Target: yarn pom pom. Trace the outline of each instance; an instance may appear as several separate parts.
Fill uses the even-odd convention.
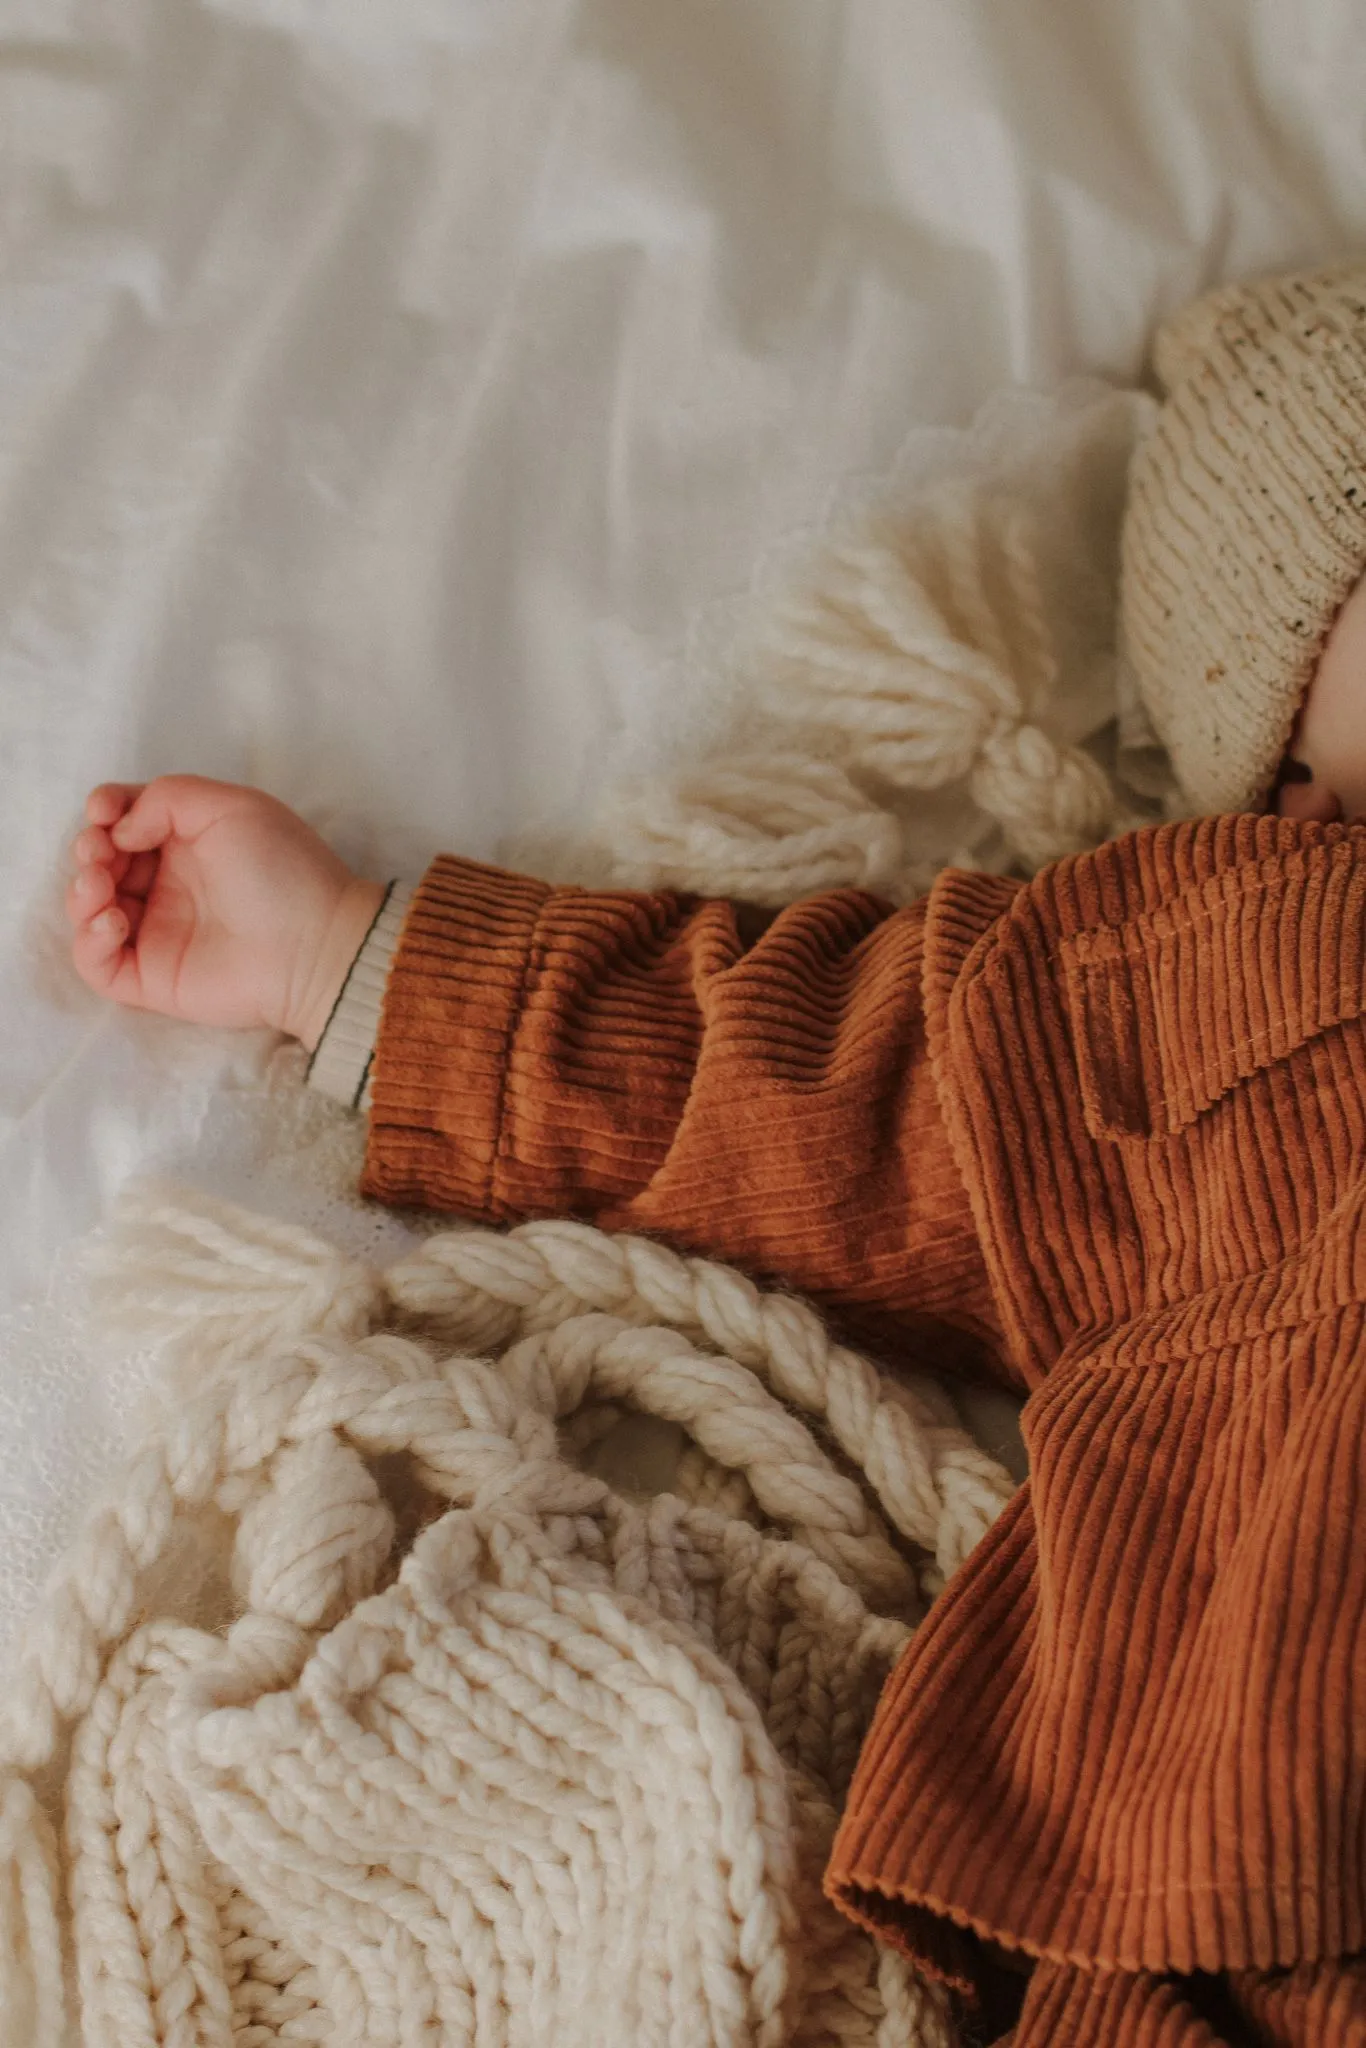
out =
[[[382,1320],[385,1298],[380,1272],[299,1228],[260,1216],[186,1188],[145,1181],[124,1192],[87,1261],[91,1308],[101,1331],[156,1350],[172,1364],[184,1364],[191,1354],[197,1379],[270,1350],[286,1349],[314,1335],[328,1335],[353,1341],[369,1333]]]

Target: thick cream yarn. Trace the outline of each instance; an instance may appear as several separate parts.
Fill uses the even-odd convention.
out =
[[[940,1576],[961,1561],[1009,1495],[1008,1477],[958,1429],[942,1392],[892,1381],[831,1339],[813,1312],[722,1267],[572,1222],[443,1231],[382,1274],[307,1234],[203,1199],[150,1193],[126,1206],[112,1242],[105,1313],[162,1340],[178,1362],[165,1413],[58,1574],[8,1687],[0,1745],[0,2041],[65,2048],[68,1942],[85,2048],[252,2048],[293,2040],[344,2048],[645,2048],[657,2044],[943,2044],[951,2039],[942,1997],[837,1915],[818,1890],[824,1857],[876,1694]],[[673,1420],[693,1441],[671,1494],[629,1498],[581,1463],[621,1403]],[[186,1547],[211,1563],[225,1551],[218,1631],[170,1612],[168,1569]],[[60,1856],[34,1787],[64,1810]]]
[[[1144,396],[1081,383],[1053,394],[1004,393],[940,454],[938,472],[898,484],[832,517],[829,530],[763,577],[730,625],[729,644],[708,646],[698,667],[725,676],[726,701],[717,727],[692,764],[614,787],[601,806],[593,843],[550,865],[556,874],[626,886],[683,888],[777,906],[832,885],[861,885],[901,902],[924,892],[944,864],[1035,868],[1140,822],[1129,799],[1080,739],[1117,717],[1114,633],[1120,524],[1128,459],[1156,410]],[[511,852],[546,866],[546,849],[528,840]]]

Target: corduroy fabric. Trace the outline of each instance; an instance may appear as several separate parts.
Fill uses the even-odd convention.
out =
[[[654,1231],[691,1250],[725,1242],[730,1258],[819,1298],[870,1343],[928,1345],[933,1359],[1008,1369],[969,1202],[948,1141],[926,1048],[920,991],[926,908],[896,912],[862,891],[837,891],[782,913],[748,946],[745,915],[724,902],[555,888],[447,856],[430,868],[410,911],[386,1000],[375,1067],[365,1191],[383,1200],[497,1220],[588,1213],[608,1228]],[[1017,885],[979,877],[980,902],[1006,903]]]
[[[1354,2043],[1366,2038],[1366,1963],[1311,1965],[1273,1974],[1241,1973],[1232,1977],[1090,1974],[1043,1963],[1032,1977],[1019,2024],[1007,2038],[1011,2048],[1171,2048],[1219,2048],[1222,2043],[1276,2044],[1276,2048],[1321,2048],[1324,2042]]]
[[[846,1314],[876,1313],[922,1361],[956,1356],[954,1338],[990,1347],[998,1371],[1032,1393],[1024,1414],[1031,1480],[946,1591],[890,1681],[860,1762],[827,1880],[840,1904],[970,1993],[981,1955],[975,1936],[1046,1959],[1031,1982],[1016,2039],[1139,2048],[1250,2038],[1299,2046],[1361,2039],[1361,1981],[1338,1961],[1366,1948],[1366,1408],[1360,1346],[1366,1321],[1366,831],[1244,816],[1162,827],[1055,866],[1028,885],[951,873],[923,905],[898,911],[851,891],[793,906],[747,948],[728,905],[555,890],[454,860],[436,863],[410,912],[382,1019],[366,1185],[371,1194],[487,1216],[588,1212],[781,1275]]]

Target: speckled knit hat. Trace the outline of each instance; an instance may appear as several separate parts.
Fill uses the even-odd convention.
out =
[[[1336,615],[1366,566],[1366,263],[1221,288],[1191,305],[1159,331],[1154,358],[1167,397],[1156,427],[1135,456],[1122,544],[1121,642],[1124,658],[1156,733],[1168,750],[1183,796],[1199,811],[1258,808],[1273,782],[1301,700]]]

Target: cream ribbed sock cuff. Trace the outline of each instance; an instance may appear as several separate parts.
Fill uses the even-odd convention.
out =
[[[415,892],[415,884],[390,882],[383,902],[353,962],[307,1070],[307,1084],[315,1090],[354,1109],[369,1109],[370,1078],[385,988],[407,910]]]

